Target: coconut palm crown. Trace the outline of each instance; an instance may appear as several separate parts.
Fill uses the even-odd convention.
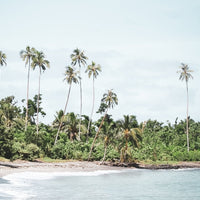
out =
[[[96,77],[100,74],[98,73],[101,72],[101,66],[98,64],[97,66],[96,63],[92,61],[92,63],[90,66],[89,64],[86,70],[86,74],[87,72],[88,74],[89,79],[92,75],[94,78],[98,78]]]
[[[2,65],[0,66],[7,65],[6,61],[7,57],[6,54],[1,51],[0,52],[0,65]]]
[[[86,61],[88,58],[84,55],[84,51],[79,50],[81,49],[76,48],[71,55],[72,63],[71,62],[72,66],[74,66],[78,64],[80,68],[81,66],[82,65],[86,65]]]
[[[41,51],[39,51],[35,50],[34,54],[35,53],[33,57],[33,61],[31,65],[33,69],[35,69],[37,65],[40,69],[41,70],[45,71],[47,69],[45,68],[50,68],[50,64],[49,61],[44,59],[45,57],[44,53]]]
[[[180,65],[181,70],[177,72],[180,73],[179,80],[185,81],[183,80],[187,81],[185,82],[187,83],[191,77],[192,79],[193,77],[191,74],[192,71],[193,73],[193,70],[190,70],[188,65],[183,63],[181,63],[181,67]]]
[[[75,70],[73,67],[68,66],[67,65],[66,70],[64,74],[65,76],[64,81],[65,81],[69,84],[74,83],[78,83],[78,77],[77,79],[78,75],[78,72],[76,71]]]
[[[115,104],[116,106],[118,104],[118,100],[117,95],[113,92],[112,88],[111,90],[108,90],[108,92],[104,94],[102,99],[101,102],[105,103],[108,107],[109,108],[113,108]]]

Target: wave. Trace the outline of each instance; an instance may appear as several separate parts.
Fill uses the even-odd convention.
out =
[[[127,171],[128,170],[96,170],[98,171],[82,172],[34,172],[30,171],[26,172],[13,173],[2,177],[3,179],[11,182],[15,184],[21,184],[19,185],[26,183],[23,181],[27,179],[30,180],[44,180],[51,179],[55,177],[66,176],[97,176],[109,174],[120,173]]]
[[[126,171],[128,170],[96,170],[98,171],[86,172],[31,172],[33,171],[15,173],[7,175],[6,175],[0,179],[0,196],[3,197],[8,197],[12,199],[21,200],[29,199],[30,198],[35,196],[34,191],[30,191],[30,189],[32,185],[36,181],[53,179],[57,177],[67,177],[77,176],[75,177],[82,176],[98,176],[112,174],[121,173]],[[2,182],[1,184],[1,180],[2,178]]]

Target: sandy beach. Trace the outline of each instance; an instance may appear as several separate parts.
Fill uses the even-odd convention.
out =
[[[121,170],[126,168],[130,168],[135,169],[133,168],[148,169],[173,169],[192,168],[200,168],[200,162],[180,162],[177,164],[172,165],[168,164],[153,165],[149,164],[144,164],[128,163],[130,164],[122,163],[115,163],[107,162],[103,165],[98,161],[91,162],[85,161],[66,161],[53,163],[41,162],[32,162],[20,160],[18,160],[11,162],[10,161],[4,162],[6,161],[0,162],[0,177],[4,176],[8,174],[22,172],[30,171],[37,172],[91,172],[101,170]]]
[[[0,177],[4,176],[8,174],[22,172],[28,171],[41,172],[90,172],[100,170],[116,170],[124,169],[124,167],[113,166],[107,165],[103,165],[99,162],[76,161],[71,161],[55,163],[48,163],[23,161],[19,160],[21,161],[7,162],[0,162]]]

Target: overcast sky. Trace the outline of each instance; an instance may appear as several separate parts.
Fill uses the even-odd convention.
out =
[[[168,120],[174,122],[176,118],[185,119],[186,115],[186,92],[185,83],[178,80],[179,75],[177,73],[181,62],[189,65],[193,71],[194,80],[189,81],[190,106],[189,111],[191,118],[199,121],[200,108],[199,104],[200,98],[200,28],[199,24],[200,18],[200,0],[195,0],[87,0],[0,0],[1,9],[0,14],[1,23],[0,34],[0,48],[7,56],[7,67],[1,67],[0,75],[1,89],[1,98],[13,95],[21,106],[21,99],[26,97],[27,70],[18,53],[28,45],[44,52],[52,67],[42,74],[41,87],[41,92],[43,96],[43,106],[47,116],[39,120],[48,124],[53,121],[56,111],[63,109],[68,91],[68,85],[63,82],[65,67],[70,64],[70,55],[75,48],[83,49],[88,59],[88,65],[93,61],[102,66],[102,72],[95,81],[96,93],[95,111],[98,109],[102,96],[108,89],[112,89],[118,95],[119,105],[109,111],[115,119],[121,119],[125,113],[136,115],[139,122],[153,118],[164,122]],[[92,80],[85,74],[82,79],[83,89],[83,114],[89,115],[92,107]],[[79,113],[79,85],[73,85],[67,112]],[[31,71],[30,88],[30,98],[37,94],[38,88],[38,78],[39,70]],[[94,119],[100,118],[100,114],[95,114]],[[82,68],[82,74],[86,70]]]

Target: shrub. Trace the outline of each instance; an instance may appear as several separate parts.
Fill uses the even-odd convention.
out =
[[[65,159],[66,157],[66,152],[65,145],[62,143],[58,142],[56,145],[55,144],[51,150],[51,158],[56,159]]]
[[[34,144],[31,144],[33,143],[27,145],[24,143],[15,142],[12,147],[12,160],[18,159],[22,159],[32,161],[37,158],[39,158],[40,152],[40,150],[38,146]]]
[[[120,155],[118,151],[111,146],[109,146],[107,152],[106,156],[106,160],[112,161],[119,160],[120,159]]]
[[[25,148],[22,153],[23,155],[23,159],[27,160],[32,161],[37,158],[39,158],[40,153],[40,149],[37,145],[30,143],[32,144],[28,144]]]
[[[173,158],[178,161],[200,161],[200,151],[191,151],[189,152],[185,151],[183,152],[174,152],[173,154]]]

